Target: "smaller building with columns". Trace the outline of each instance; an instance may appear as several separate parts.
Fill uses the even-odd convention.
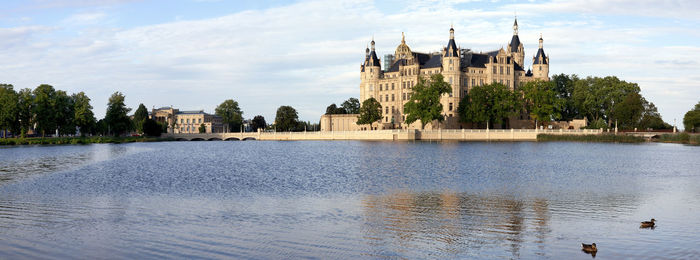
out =
[[[206,113],[202,110],[196,111],[183,111],[170,107],[163,107],[156,109],[154,108],[149,115],[152,119],[163,124],[167,124],[168,129],[167,133],[173,133],[177,134],[184,133],[199,133],[199,129],[203,124],[205,128],[205,133],[224,133],[223,119],[216,115]]]

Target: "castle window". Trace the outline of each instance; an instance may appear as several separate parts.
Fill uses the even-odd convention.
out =
[[[510,67],[507,67],[507,75],[510,75]]]
[[[472,79],[471,82],[471,83],[472,88],[475,84],[475,79]]]
[[[453,60],[451,58],[449,61],[449,64],[453,64]]]
[[[389,112],[389,107],[387,107],[389,106],[385,107],[385,114],[388,114]]]
[[[539,68],[540,72],[542,69],[541,65]]]
[[[496,74],[497,73],[497,69],[494,65],[493,70],[493,74]]]
[[[402,96],[402,100],[406,100],[406,93],[403,93]]]
[[[389,97],[387,93],[385,96],[385,101],[387,101],[388,103],[389,99],[388,97]]]
[[[393,91],[394,87],[394,83],[391,83],[391,88]]]
[[[503,75],[503,66],[500,66],[500,74]]]
[[[380,84],[379,87],[379,91],[382,91],[382,84]]]
[[[406,87],[406,82],[402,82],[402,88],[405,89]]]
[[[370,68],[370,72],[373,72],[373,70],[374,69]]]
[[[449,103],[449,111],[452,111],[453,109],[453,103]]]
[[[391,101],[395,101],[395,96],[393,93],[391,96]]]
[[[395,113],[395,108],[393,105],[391,108],[392,114]]]

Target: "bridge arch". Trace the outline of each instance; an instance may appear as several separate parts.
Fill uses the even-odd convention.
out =
[[[205,141],[205,139],[201,138],[193,138],[189,141]]]
[[[254,137],[246,137],[241,140],[247,141],[245,140],[256,140],[256,138]]]
[[[240,139],[236,137],[228,137],[230,138],[226,138],[225,141],[240,141]]]
[[[185,138],[177,138],[176,141],[189,141],[189,139]]]
[[[222,139],[215,137],[211,138],[209,138],[208,141],[222,141]]]

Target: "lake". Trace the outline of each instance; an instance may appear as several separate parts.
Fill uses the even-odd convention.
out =
[[[627,144],[556,142],[372,142],[350,141],[208,141],[81,145],[75,146],[29,146],[0,148],[0,259],[48,258],[115,259],[212,258],[267,259],[311,258],[326,259],[388,258],[431,259],[590,259],[594,256],[581,252],[581,243],[597,243],[599,259],[637,259],[641,258],[700,259],[700,147],[661,143]],[[639,229],[640,220],[657,219],[655,229]]]

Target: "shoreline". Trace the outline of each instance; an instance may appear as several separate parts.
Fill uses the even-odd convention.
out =
[[[649,139],[635,136],[607,134],[588,134],[584,135],[552,134],[541,133],[537,135],[535,140],[514,140],[502,139],[480,140],[451,140],[447,139],[441,140],[428,139],[418,140],[392,140],[395,141],[418,141],[435,142],[468,141],[503,142],[518,142],[522,141],[535,142],[584,142],[607,143],[643,143],[647,142],[684,144],[693,145],[700,145],[700,135],[690,135],[686,133],[676,134],[665,134],[658,138]],[[122,137],[100,136],[92,136],[90,137],[44,137],[16,138],[0,138],[0,146],[41,145],[61,145],[94,144],[108,143],[115,144],[124,143],[147,142],[186,141],[171,137],[150,137],[146,136]],[[370,139],[334,139],[325,141],[345,141],[349,140],[370,141]],[[393,141],[391,140],[374,140],[377,141]],[[294,141],[292,140],[278,140],[281,141]]]
[[[146,137],[142,136],[134,137],[121,137],[99,136],[92,136],[90,137],[49,137],[9,138],[0,138],[0,146],[9,146],[32,145],[62,145],[89,144],[110,143],[117,144],[122,143],[145,142],[175,141],[174,139],[161,137]]]

